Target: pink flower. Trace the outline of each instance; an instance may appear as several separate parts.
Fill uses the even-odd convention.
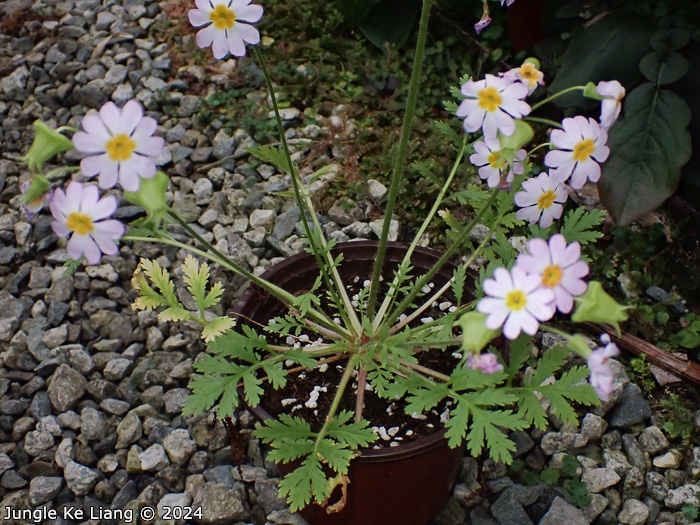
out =
[[[491,19],[488,14],[489,13],[484,13],[484,14],[480,20],[480,21],[475,24],[474,27],[476,33],[479,34],[490,25],[491,21]]]
[[[506,136],[511,136],[516,130],[515,120],[530,113],[530,106],[522,100],[527,96],[527,87],[520,83],[515,83],[507,79],[487,74],[483,80],[477,81],[470,80],[461,86],[461,92],[465,97],[455,115],[464,119],[463,127],[466,132],[474,132],[482,128],[485,138],[496,138],[499,131]]]
[[[563,183],[556,180],[548,173],[544,172],[535,177],[525,180],[522,184],[523,191],[516,192],[514,199],[515,204],[522,208],[516,211],[516,217],[521,220],[528,220],[531,225],[539,221],[542,228],[550,227],[554,219],[560,218],[563,212],[562,204],[569,198]]]
[[[528,253],[519,255],[516,265],[528,273],[537,274],[541,277],[541,285],[552,290],[555,296],[554,304],[561,313],[570,313],[573,307],[573,297],[585,293],[587,286],[586,282],[581,279],[589,273],[588,265],[580,260],[581,254],[580,245],[577,241],[568,245],[563,235],[557,234],[549,238],[549,243],[539,238],[531,239],[528,243]]]
[[[468,367],[472,369],[480,370],[485,373],[489,374],[501,372],[505,369],[502,364],[498,362],[498,358],[496,354],[491,353],[474,354],[470,354],[467,361]]]
[[[589,381],[591,385],[595,390],[599,398],[603,401],[607,401],[613,389],[614,376],[609,363],[610,358],[619,354],[619,350],[615,344],[611,342],[608,334],[602,334],[601,341],[608,344],[604,347],[594,350],[588,358],[587,363],[591,372]]]
[[[604,98],[601,103],[601,110],[600,123],[603,128],[607,130],[612,126],[619,116],[621,111],[621,101],[624,97],[626,93],[625,88],[617,81],[602,81],[597,84],[596,93]]]
[[[71,235],[67,245],[68,256],[76,260],[84,255],[89,264],[98,264],[102,254],[113,255],[119,252],[116,242],[124,233],[125,229],[123,224],[116,220],[102,220],[113,214],[118,206],[115,196],[109,196],[99,199],[98,187],[92,185],[84,187],[81,183],[74,181],[69,184],[65,193],[60,188],[55,190],[50,206],[51,211],[55,219],[51,225],[55,233],[60,237]]]
[[[515,157],[511,159],[508,158],[508,152],[501,149],[500,141],[496,138],[489,139],[485,137],[485,141],[477,141],[474,145],[475,153],[470,156],[470,162],[474,165],[480,167],[478,171],[480,178],[485,179],[490,188],[504,186],[513,181],[515,174],[521,175],[524,171],[524,167],[522,163],[526,155],[526,151],[522,149],[515,153]]]
[[[583,187],[587,180],[596,183],[602,174],[599,164],[608,158],[610,150],[605,144],[607,140],[607,131],[593,119],[587,119],[581,115],[571,118],[565,118],[562,122],[563,130],[558,129],[551,132],[551,142],[555,148],[546,154],[544,164],[551,168],[551,175],[557,182],[565,182],[571,178],[570,184],[575,190]]]
[[[221,60],[229,53],[240,58],[246,54],[245,43],[256,45],[261,39],[258,30],[250,24],[259,21],[263,14],[263,9],[260,5],[250,4],[251,0],[196,0],[197,9],[189,10],[188,15],[190,23],[195,27],[206,26],[197,33],[196,38],[197,45],[201,48],[212,46],[214,57]]]
[[[503,327],[503,333],[509,339],[516,339],[522,330],[529,335],[534,335],[539,327],[539,321],[549,320],[554,314],[555,308],[551,305],[555,297],[553,291],[541,287],[541,278],[537,275],[529,275],[516,265],[511,272],[502,267],[495,270],[493,279],[486,279],[483,284],[484,293],[488,295],[480,300],[477,305],[477,311],[488,315],[485,326],[493,331]]]
[[[77,150],[90,155],[82,160],[80,164],[82,172],[88,177],[99,175],[98,182],[100,187],[106,189],[111,188],[119,182],[124,190],[134,192],[138,190],[141,178],[151,179],[156,174],[156,166],[153,158],[161,154],[165,142],[162,138],[152,136],[157,128],[157,121],[150,117],[144,117],[141,105],[135,100],[129,100],[121,110],[112,102],[108,102],[101,107],[99,113],[88,113],[82,120],[82,126],[85,131],[75,133],[72,140]]]

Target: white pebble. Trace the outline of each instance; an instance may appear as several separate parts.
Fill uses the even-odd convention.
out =
[[[328,367],[328,364],[326,363],[322,363],[318,368],[319,372],[323,373],[327,371]]]
[[[281,402],[282,406],[286,407],[287,406],[296,402],[298,400],[295,398],[286,398],[288,399],[283,399]]]
[[[387,430],[387,431],[390,436],[393,437],[397,434],[400,428],[398,427],[392,427]]]
[[[420,414],[416,412],[415,412],[411,414],[411,416],[413,419],[422,420],[426,420],[427,418],[427,416],[423,414]]]
[[[450,410],[451,409],[447,408],[440,414],[440,420],[442,423],[446,423],[450,418]]]
[[[428,317],[421,318],[420,320],[422,324],[427,324],[433,322],[434,319],[432,317],[428,316]]]
[[[446,310],[453,305],[452,304],[452,303],[448,301],[446,301],[439,304],[439,308],[441,311],[445,311]]]
[[[457,307],[456,306],[452,306],[450,307],[449,307],[448,311],[449,313],[453,313],[453,312],[457,311]]]
[[[392,441],[389,446],[392,447],[398,447],[399,445],[400,444],[396,441]]]

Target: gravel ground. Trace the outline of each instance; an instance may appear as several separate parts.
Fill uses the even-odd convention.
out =
[[[185,323],[162,323],[153,313],[133,311],[130,279],[140,256],[154,258],[177,274],[186,253],[173,249],[124,243],[118,257],[104,257],[101,264],[64,277],[65,243],[52,233],[46,213],[31,221],[18,210],[19,186],[30,174],[16,163],[18,156],[27,152],[33,136],[32,122],[39,117],[53,125],[78,125],[83,114],[111,99],[120,106],[135,96],[158,123],[168,145],[159,162],[173,178],[169,197],[174,207],[221,250],[257,273],[301,248],[298,208],[274,194],[289,187],[289,180],[270,166],[251,167],[244,148],[253,142],[245,128],[228,135],[219,120],[202,127],[196,119],[201,97],[188,92],[188,78],[207,79],[212,89],[227,84],[227,74],[208,74],[200,66],[174,67],[168,45],[149,38],[149,27],[165,17],[162,5],[153,0],[5,0],[0,6],[0,145],[0,522],[4,524],[37,523],[129,523],[126,510],[189,506],[202,509],[202,516],[187,521],[201,523],[304,524],[277,496],[278,473],[250,432],[255,424],[246,412],[238,414],[237,423],[246,438],[247,452],[241,471],[232,467],[227,432],[211,414],[188,418],[181,415],[194,358],[203,350],[196,328]],[[550,431],[517,432],[513,436],[526,469],[560,468],[568,454],[581,463],[573,478],[585,481],[591,503],[583,507],[561,486],[517,484],[504,466],[465,457],[462,475],[436,525],[623,524],[690,524],[680,509],[684,504],[697,504],[700,447],[676,447],[669,443],[643,394],[618,365],[615,391],[609,403],[581,417],[580,425],[560,425],[554,416]],[[332,207],[323,223],[327,234],[340,240],[377,237],[378,223],[368,219],[387,191],[381,184],[372,182],[366,201]],[[354,125],[339,106],[332,116],[309,123],[294,107],[284,111],[296,160],[302,161],[316,138],[341,133],[351,138]],[[338,168],[313,185],[321,196],[331,178],[342,177],[342,151],[334,151]],[[229,302],[244,283],[218,270],[214,278],[225,282]],[[32,519],[8,517],[5,508],[38,510]],[[63,509],[83,509],[82,518],[66,519]],[[126,205],[119,212],[122,219],[134,217],[139,211]],[[54,509],[60,517],[47,518]]]

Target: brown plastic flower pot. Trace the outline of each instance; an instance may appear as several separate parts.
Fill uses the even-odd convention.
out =
[[[443,429],[433,434],[396,447],[364,450],[350,465],[347,501],[340,512],[330,513],[318,505],[309,505],[300,512],[311,525],[426,525],[440,512],[447,500],[460,470],[463,447],[449,448]],[[266,271],[262,277],[292,293],[303,293],[312,287],[319,271],[313,255],[302,253],[285,260]],[[252,284],[234,305],[230,315],[239,316],[239,323],[249,319],[263,325],[286,309],[281,303]],[[345,255],[338,272],[344,280],[351,280],[356,277],[369,278],[373,269],[378,243],[371,241],[359,241],[336,245],[333,254],[341,252]],[[407,246],[399,243],[388,243],[383,273],[384,279],[390,279],[405,253]],[[441,255],[433,250],[419,248],[414,252],[411,262],[417,273],[428,270]],[[453,275],[455,264],[447,263],[433,278],[436,289],[446,283]],[[263,407],[255,407],[250,409],[260,421],[272,417]],[[293,465],[281,464],[278,469],[284,475],[294,469]],[[338,488],[330,499],[330,506],[341,498]]]

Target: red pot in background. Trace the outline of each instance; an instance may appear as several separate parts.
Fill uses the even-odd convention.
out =
[[[463,448],[450,449],[444,436],[444,429],[433,434],[399,446],[366,450],[351,462],[348,475],[349,479],[347,502],[340,512],[329,514],[318,505],[309,505],[300,514],[312,525],[427,525],[443,508],[450,494],[462,464]],[[311,254],[302,253],[285,260],[266,271],[262,277],[292,293],[311,289],[318,272],[315,259]],[[340,244],[334,248],[333,253],[341,252],[345,255],[339,270],[342,279],[348,281],[358,276],[364,279],[371,277],[378,243],[371,241],[359,241]],[[266,325],[268,320],[284,311],[284,305],[251,284],[234,306],[231,315],[241,315],[239,323],[248,318]],[[383,276],[389,280],[406,252],[407,246],[399,243],[388,243]],[[418,272],[428,270],[440,257],[440,253],[419,247],[413,254],[411,263]],[[455,265],[448,262],[433,279],[437,289],[452,277]],[[272,417],[260,406],[250,409],[260,421]],[[279,469],[283,476],[294,469],[292,465],[280,464]],[[339,500],[339,488],[331,497],[331,505]],[[471,299],[465,290],[466,300]]]

